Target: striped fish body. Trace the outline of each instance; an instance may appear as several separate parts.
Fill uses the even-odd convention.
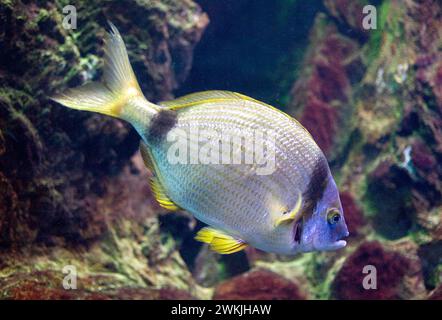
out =
[[[132,124],[142,138],[141,152],[146,163],[153,173],[152,190],[160,205],[169,210],[183,208],[211,227],[199,230],[196,239],[209,244],[211,249],[224,254],[236,252],[249,245],[265,251],[292,254],[302,251],[333,250],[344,247],[346,243],[342,238],[348,235],[338,192],[324,155],[309,134],[296,120],[268,105],[240,94],[226,91],[210,91],[193,94],[158,105],[148,101],[142,93],[130,64],[122,37],[114,25],[110,24],[111,32],[106,35],[103,77],[102,81],[89,83],[79,87],[68,89],[52,97],[54,101],[73,109],[100,113],[122,119]]]
[[[218,91],[190,95],[174,101],[163,103],[164,107],[176,108],[177,115],[175,124],[168,133],[169,139],[163,136],[161,140],[144,133],[143,138],[149,146],[159,179],[167,194],[174,203],[190,212],[198,219],[209,225],[240,239],[257,248],[267,251],[285,253],[296,251],[294,223],[275,226],[275,221],[294,208],[301,196],[303,200],[303,211],[307,210],[313,199],[315,188],[320,185],[317,180],[326,179],[330,173],[324,155],[306,130],[297,122],[285,114],[267,105],[236,93]],[[265,151],[274,150],[267,154],[268,165],[274,155],[273,167],[262,175],[259,170],[264,171],[264,164],[257,164],[256,148],[243,148],[241,163],[233,165],[233,150],[238,150],[238,144],[234,144],[234,137],[243,137],[243,146],[247,140],[255,146],[259,146],[255,140],[261,132],[264,138],[260,141]],[[201,135],[205,132],[218,133],[215,137],[220,139],[219,155],[214,163],[201,163],[198,156],[210,142]],[[170,154],[180,138],[188,150],[183,163],[175,163]],[[252,159],[251,163],[246,163],[246,158]],[[192,155],[197,155],[196,163]],[[222,164],[223,158],[228,163]]]

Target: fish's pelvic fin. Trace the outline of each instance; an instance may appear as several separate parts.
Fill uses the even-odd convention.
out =
[[[301,219],[302,213],[302,209],[301,211],[302,203],[302,196],[303,195],[299,194],[297,201],[293,209],[289,212],[283,213],[284,214],[276,219],[275,220],[275,227],[276,227],[282,224],[291,222],[299,220],[300,217]]]
[[[73,109],[91,111],[115,117],[120,117],[123,108],[131,98],[138,97],[144,98],[136,78],[129,61],[125,45],[121,36],[117,29],[113,24],[109,22],[112,31],[106,35],[104,53],[105,51],[103,77],[102,82],[97,82],[89,83],[79,87],[67,90],[51,98],[53,100],[65,106]]]
[[[158,177],[156,166],[154,162],[151,154],[147,145],[143,141],[140,144],[140,152],[144,162],[147,168],[151,171],[153,175],[150,179],[150,186],[154,197],[160,206],[170,211],[177,211],[182,209],[174,203],[168,196],[165,189],[162,185]]]
[[[205,227],[198,231],[197,235],[195,236],[195,240],[205,243],[209,244],[209,248],[214,251],[221,254],[231,254],[243,250],[249,245],[242,240],[231,236],[219,230],[209,227]]]

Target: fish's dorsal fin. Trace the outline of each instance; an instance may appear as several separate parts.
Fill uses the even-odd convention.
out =
[[[160,206],[170,211],[175,211],[180,210],[180,207],[173,202],[168,196],[165,189],[161,183],[157,171],[156,166],[150,151],[147,145],[143,141],[140,144],[140,152],[144,162],[147,168],[151,171],[153,175],[150,179],[150,186],[153,194],[156,200]]]
[[[183,96],[173,100],[161,102],[158,104],[164,107],[174,110],[188,107],[203,103],[205,103],[229,100],[245,100],[243,95],[235,92],[220,90],[209,90],[190,94]]]
[[[294,221],[295,222],[299,220],[301,218],[302,214],[302,194],[299,194],[297,201],[295,205],[291,211],[283,213],[283,215],[275,219],[275,227],[276,227],[282,224]]]
[[[195,238],[196,240],[202,242],[209,244],[209,248],[214,251],[221,254],[231,254],[243,250],[249,245],[242,240],[231,236],[219,230],[209,227],[205,227],[199,230]]]
[[[183,96],[173,100],[160,102],[159,105],[172,110],[178,110],[184,108],[190,107],[204,103],[219,102],[224,102],[230,100],[247,101],[256,103],[274,110],[285,116],[302,128],[309,136],[313,139],[310,134],[299,121],[284,112],[273,106],[266,103],[245,95],[240,93],[230,91],[220,90],[209,90],[190,94]]]

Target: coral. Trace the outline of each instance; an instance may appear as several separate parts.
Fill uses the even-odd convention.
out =
[[[267,270],[255,270],[232,278],[222,283],[216,287],[213,299],[224,300],[233,300],[237,299],[254,300],[278,300],[282,299],[287,300],[294,300],[305,299],[304,295],[294,283],[277,274]]]
[[[311,133],[322,150],[327,153],[331,150],[337,130],[337,114],[336,109],[312,96],[306,104],[303,115],[301,116],[300,121],[307,129]]]
[[[379,242],[368,242],[361,245],[353,254],[348,257],[343,266],[336,276],[332,286],[335,297],[339,299],[396,299],[400,298],[399,291],[399,286],[409,267],[409,261],[401,255],[395,252],[387,252]],[[363,286],[363,280],[366,275],[362,272],[364,267],[368,265],[373,265],[377,271],[377,289],[373,290],[366,290]]]
[[[440,286],[432,292],[431,293],[428,298],[430,300],[442,300],[442,285]]]
[[[7,288],[2,290],[1,299],[28,300],[42,299],[47,300],[71,300],[75,299],[92,300],[109,300],[113,299],[134,300],[150,300],[154,299],[169,300],[177,300],[175,299],[185,300],[196,299],[191,295],[185,291],[168,287],[156,289],[141,287],[132,287],[110,288],[102,289],[98,291],[93,290],[89,287],[78,287],[75,289],[66,290],[61,285],[63,280],[59,273],[44,271],[39,271],[31,273],[19,274],[7,279],[0,280],[0,288]],[[115,279],[110,279],[103,276],[90,276],[89,278],[83,279],[79,279],[78,283],[96,284],[111,281],[115,282]]]
[[[292,94],[293,98],[289,106],[289,110],[296,110],[291,112],[299,115],[300,122],[307,128],[323,151],[329,155],[336,147],[336,139],[339,129],[345,121],[344,116],[347,110],[350,92],[350,74],[347,70],[348,66],[354,63],[353,56],[358,47],[356,42],[340,34],[335,26],[327,21],[326,16],[318,15],[315,21],[314,31],[310,36],[310,41],[316,44],[306,53],[304,72],[292,88]]]
[[[341,192],[340,195],[341,202],[350,236],[354,237],[361,234],[361,229],[366,223],[363,212],[359,206],[358,206],[350,192]]]

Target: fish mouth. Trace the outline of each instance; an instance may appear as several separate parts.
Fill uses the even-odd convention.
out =
[[[349,235],[349,233],[347,229],[345,233],[339,238],[336,241],[333,246],[337,249],[339,249],[345,247],[347,245],[347,241],[344,240],[345,237],[346,239]]]
[[[346,233],[339,238],[333,243],[326,248],[326,250],[335,250],[343,248],[347,245],[347,241],[343,240],[344,238],[348,237],[349,233],[348,230]]]
[[[343,248],[347,245],[347,241],[343,240],[339,240],[335,242],[328,248],[326,249],[330,250],[335,250]]]

